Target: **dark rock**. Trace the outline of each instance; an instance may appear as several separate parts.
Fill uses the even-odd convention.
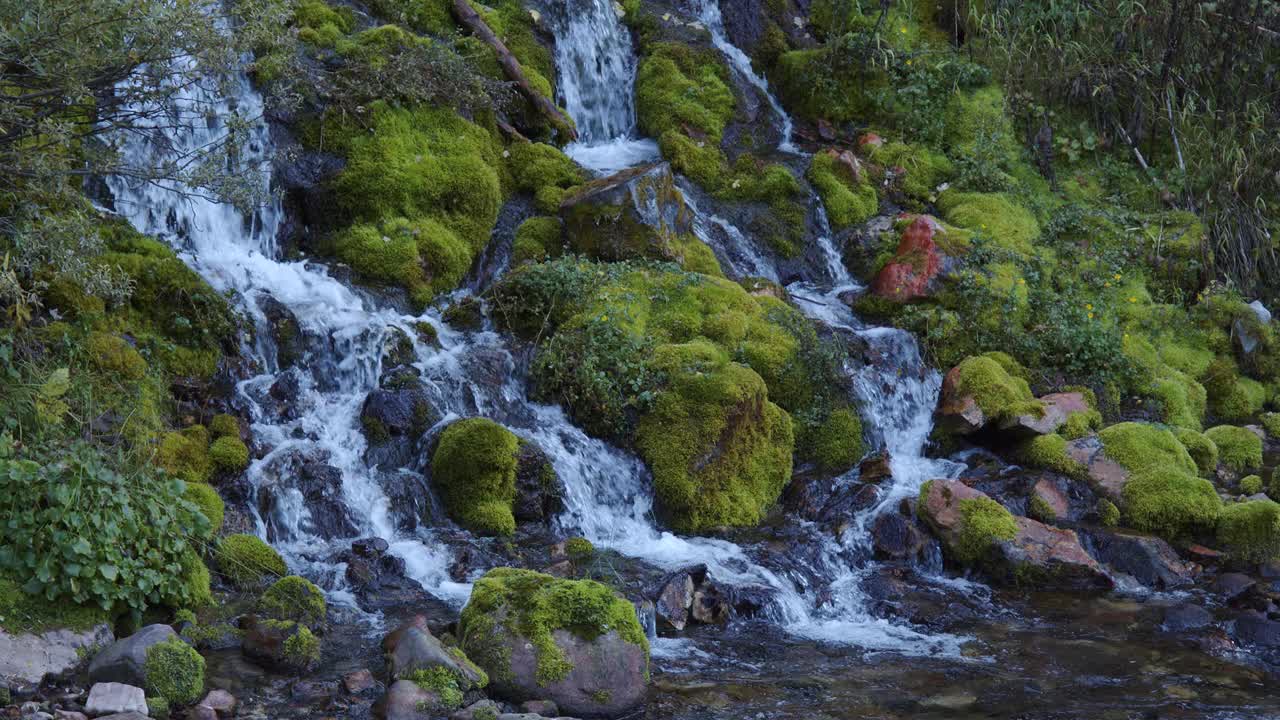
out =
[[[394,385],[370,391],[361,409],[361,422],[369,444],[365,460],[372,466],[385,468],[406,467],[414,460],[416,443],[439,416],[431,403],[425,386],[415,376],[399,379]]]
[[[675,571],[664,578],[657,591],[653,595],[655,614],[659,631],[680,632],[684,630],[689,621],[690,612],[693,604],[695,591],[706,578],[707,570],[705,564]]]
[[[388,326],[382,340],[382,352],[379,359],[384,377],[392,369],[410,367],[417,359],[416,352],[413,342],[405,332],[396,326]]]
[[[277,365],[283,369],[295,366],[305,353],[305,337],[300,324],[296,317],[288,307],[270,295],[261,295],[258,299],[258,305],[266,318],[272,340],[275,345]]]
[[[268,390],[265,404],[270,416],[276,419],[286,421],[296,420],[300,415],[300,409],[297,404],[301,391],[299,381],[293,370],[286,370],[277,376]]]
[[[1245,615],[1235,619],[1234,630],[1234,636],[1242,643],[1268,648],[1280,648],[1280,623],[1263,617]]]
[[[1165,608],[1162,625],[1167,630],[1173,632],[1180,632],[1198,629],[1212,625],[1214,616],[1201,606],[1189,604],[1182,604]]]
[[[668,163],[658,163],[627,170],[586,183],[563,201],[560,211],[564,224],[564,239],[575,252],[600,260],[615,261],[644,258],[677,261],[684,259],[671,239],[692,233],[692,219]]]
[[[425,616],[416,616],[384,637],[382,644],[389,674],[392,679],[403,678],[415,670],[429,670],[433,668],[443,668],[451,673],[459,682],[462,691],[480,687],[483,677],[474,665],[461,661],[430,632]]]
[[[516,498],[512,508],[516,521],[546,523],[561,512],[563,508],[564,484],[556,472],[549,457],[534,443],[522,442],[517,459],[516,486]]]
[[[1109,565],[1119,571],[1132,576],[1147,587],[1164,590],[1190,586],[1193,582],[1194,568],[1182,560],[1167,542],[1159,538],[1131,533],[1104,531],[1099,530],[1092,533],[1094,553],[1098,560]]]
[[[91,683],[115,683],[142,687],[146,685],[145,663],[147,650],[155,645],[179,637],[170,625],[154,624],[144,627],[132,635],[116,642],[97,654],[90,663],[88,670],[88,678]]]
[[[702,582],[694,592],[693,599],[690,609],[690,615],[695,622],[708,625],[727,623],[732,616],[732,607],[728,600],[714,584]]]
[[[326,463],[328,456],[322,451],[307,451],[291,449],[274,456],[264,467],[262,473],[263,480],[258,489],[258,509],[267,526],[267,539],[272,542],[292,539],[291,519],[294,493],[300,494],[309,515],[301,529],[313,535],[328,539],[353,536],[357,533],[356,527],[350,516],[342,490],[342,475],[339,469]]]
[[[1218,577],[1215,586],[1216,591],[1226,599],[1230,600],[1240,596],[1255,586],[1257,581],[1241,573],[1224,573]]]
[[[244,655],[266,667],[289,673],[299,674],[308,672],[314,668],[317,658],[307,657],[287,652],[288,643],[291,638],[305,630],[303,626],[290,622],[280,622],[262,619],[248,614],[240,619],[240,626],[243,633],[241,649]]]
[[[304,704],[315,704],[332,699],[337,696],[339,687],[338,683],[332,682],[309,680],[299,680],[290,685],[290,697],[296,702]]]
[[[543,717],[552,718],[559,716],[559,710],[555,703],[547,700],[530,700],[521,704],[521,710],[523,713],[532,714]]]
[[[866,457],[859,465],[859,479],[867,483],[879,483],[884,480],[892,478],[891,458],[887,452],[882,451]]]
[[[896,512],[886,512],[879,515],[875,520],[871,531],[874,551],[877,557],[896,560],[906,560],[914,557],[925,547],[926,538],[911,520]]]
[[[378,688],[380,684],[374,677],[370,670],[366,669],[363,669],[346,674],[343,678],[342,682],[344,690],[349,694],[358,696],[370,693]]]
[[[443,320],[455,329],[475,331],[482,329],[484,323],[483,308],[479,300],[469,296],[461,299],[448,307],[442,315]]]
[[[378,537],[371,537],[357,540],[352,543],[352,552],[358,556],[366,558],[376,558],[387,552],[389,548],[389,544],[385,539]]]

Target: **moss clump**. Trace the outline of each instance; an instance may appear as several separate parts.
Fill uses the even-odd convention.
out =
[[[81,605],[62,600],[53,604],[43,597],[26,593],[19,583],[0,571],[0,628],[11,633],[42,633],[49,630],[66,629],[76,632],[81,632],[110,621],[110,614],[97,606]]]
[[[209,479],[214,468],[209,456],[207,433],[202,426],[194,426],[184,431],[167,433],[163,436],[157,449],[155,461],[157,465],[173,475],[189,483],[203,483]]]
[[[205,660],[194,648],[175,638],[147,648],[144,669],[147,694],[164,698],[170,705],[189,705],[198,700],[204,688]]]
[[[221,472],[232,473],[238,473],[249,466],[249,451],[246,445],[236,436],[224,436],[215,440],[209,448],[209,458],[215,469]]]
[[[565,544],[565,552],[571,559],[580,560],[589,558],[594,555],[595,551],[594,545],[587,538],[578,537],[574,537],[567,540]]]
[[[430,668],[414,670],[404,677],[424,690],[434,693],[437,697],[441,706],[448,710],[454,710],[462,705],[464,694],[455,675],[445,667],[437,665]]]
[[[1052,433],[1036,437],[1024,443],[1018,448],[1017,455],[1019,461],[1031,466],[1052,470],[1077,478],[1085,477],[1088,471],[1082,464],[1072,459],[1067,452],[1067,440],[1060,434]]]
[[[730,360],[724,351],[703,340],[684,344],[658,347],[654,359],[657,370],[669,378],[667,386],[655,399],[653,409],[640,420],[637,429],[637,446],[653,473],[656,498],[670,525],[680,532],[694,533],[720,526],[756,525],[790,479],[794,438],[791,420],[787,413],[768,400],[766,384],[756,371]]]
[[[320,641],[309,628],[304,625],[290,621],[282,621],[287,623],[291,632],[285,641],[283,647],[283,657],[286,663],[295,668],[304,669],[314,667],[320,660]]]
[[[539,262],[548,258],[558,257],[562,252],[562,221],[556,217],[539,216],[527,219],[516,229],[510,262],[513,268],[523,264]]]
[[[967,565],[971,565],[983,559],[992,547],[999,542],[1013,539],[1017,532],[1017,525],[1011,513],[996,501],[987,497],[963,499],[958,504],[962,519],[961,532],[954,547],[954,551],[959,561]]]
[[[636,105],[639,128],[647,135],[660,138],[669,131],[692,132],[706,136],[717,145],[736,107],[734,95],[728,84],[728,72],[717,52],[671,43],[653,45],[638,67],[636,82]]]
[[[354,16],[350,8],[334,8],[323,0],[299,0],[294,7],[293,24],[299,28],[298,37],[302,41],[318,47],[333,47],[343,36],[354,30]]]
[[[1052,507],[1045,499],[1036,493],[1029,500],[1027,512],[1027,516],[1044,523],[1051,523],[1057,519],[1057,514]]]
[[[1246,428],[1226,425],[1222,425],[1210,429],[1205,433],[1206,437],[1214,442],[1219,451],[1221,463],[1235,472],[1242,472],[1248,469],[1261,467],[1263,460],[1263,442],[1253,431]]]
[[[1263,415],[1261,421],[1264,429],[1269,437],[1280,439],[1280,413],[1271,412]]]
[[[221,530],[225,517],[225,505],[218,493],[212,486],[204,483],[188,483],[184,493],[185,499],[196,505],[209,521],[214,536]]]
[[[648,642],[632,604],[604,585],[589,580],[571,581],[523,569],[497,568],[488,572],[476,583],[458,624],[463,650],[490,674],[499,679],[511,677],[510,658],[504,651],[508,635],[524,637],[537,650],[537,681],[544,685],[564,679],[572,668],[553,638],[553,631],[564,630],[587,640],[616,631],[623,641],[642,647],[647,657]]]
[[[852,169],[840,162],[835,152],[820,152],[813,156],[806,175],[814,186],[822,200],[832,228],[838,231],[851,226],[861,224],[875,215],[879,208],[879,202],[875,187],[867,178],[855,177]]]
[[[489,419],[476,417],[455,422],[444,430],[432,460],[432,479],[451,517],[464,526],[478,532],[508,536],[516,530],[512,507],[515,497],[515,480],[519,440],[513,433]]]
[[[1124,513],[1129,525],[1137,529],[1154,533],[1168,539],[1184,537],[1195,532],[1212,528],[1221,510],[1221,501],[1212,483],[1180,468],[1165,467],[1148,469],[1134,475],[1123,488]]]
[[[261,585],[267,580],[287,575],[288,571],[287,565],[276,551],[260,539],[252,535],[238,534],[225,537],[218,544],[215,554],[219,573],[239,588],[251,588]]]
[[[208,424],[208,429],[213,438],[218,438],[230,436],[235,437],[240,437],[240,427],[238,419],[234,416],[229,414],[220,414],[213,417]]]
[[[1253,495],[1262,492],[1263,481],[1259,475],[1250,475],[1243,478],[1239,481],[1240,492],[1247,495]]]
[[[1121,517],[1121,513],[1118,507],[1114,503],[1105,498],[1098,501],[1096,511],[1100,523],[1106,527],[1114,527],[1119,524]]]
[[[1230,551],[1232,558],[1241,562],[1252,563],[1267,562],[1280,556],[1280,504],[1268,499],[1262,499],[1228,505],[1221,513],[1217,526],[1217,538],[1219,543]]]
[[[1211,363],[1201,379],[1209,399],[1209,408],[1217,418],[1228,421],[1245,422],[1257,416],[1262,410],[1268,397],[1265,386],[1253,379],[1240,375],[1234,361],[1228,358],[1221,358]]]
[[[568,190],[584,182],[586,178],[580,168],[558,148],[541,143],[515,143],[510,147],[508,162],[516,188],[534,195],[540,211],[555,214]]]
[[[1211,477],[1217,469],[1219,458],[1219,451],[1217,446],[1206,434],[1181,427],[1176,427],[1171,429],[1178,440],[1186,449],[1196,465],[1200,476],[1205,477]]]
[[[148,717],[158,720],[167,720],[170,716],[170,703],[165,698],[157,696],[146,696],[145,700],[148,710]]]
[[[416,303],[423,306],[437,294],[456,287],[470,266],[474,251],[450,229],[435,219],[408,220],[404,218],[394,218],[378,224],[356,224],[334,238],[334,251],[338,258],[347,263],[366,281],[404,287]]]
[[[903,192],[909,198],[922,203],[930,199],[938,187],[954,173],[954,165],[944,154],[926,147],[899,142],[888,142],[870,146],[869,158],[876,163],[887,167],[900,169],[902,173],[899,182]]]
[[[96,332],[90,334],[86,341],[86,350],[93,365],[102,372],[117,376],[122,379],[135,381],[143,379],[147,372],[147,363],[133,346],[123,338],[106,333]]]
[[[937,201],[946,221],[991,239],[999,247],[1023,255],[1032,255],[1035,249],[1033,244],[1040,234],[1040,227],[1034,215],[1028,210],[1005,195],[997,193],[968,193],[951,190],[942,194]]]
[[[964,360],[956,368],[956,389],[961,396],[972,396],[979,407],[988,418],[999,419],[1027,414],[1041,415],[1044,408],[1034,397],[1026,380],[1010,373],[997,360],[987,356],[974,356]]]
[[[313,583],[299,576],[286,576],[275,582],[258,601],[258,610],[268,617],[283,620],[292,620],[313,627],[323,624],[326,618],[326,605],[323,594]]]
[[[855,411],[849,408],[839,408],[832,411],[825,421],[805,433],[797,441],[798,453],[803,457],[813,462],[822,472],[841,472],[850,468],[861,459],[864,453],[863,430],[861,419]]]
[[[181,575],[183,588],[183,595],[188,606],[194,608],[205,607],[213,604],[210,571],[200,556],[194,550],[190,550],[181,557]]]
[[[1099,433],[1106,455],[1134,474],[1149,470],[1177,470],[1194,476],[1200,470],[1187,451],[1170,430],[1154,425],[1132,422],[1126,422],[1110,426]]]

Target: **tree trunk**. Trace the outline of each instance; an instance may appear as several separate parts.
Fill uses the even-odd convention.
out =
[[[453,11],[456,19],[495,51],[500,65],[508,78],[516,84],[518,90],[554,127],[571,141],[578,139],[572,123],[551,100],[540,93],[530,84],[518,61],[482,18],[471,6],[467,0],[453,0]]]

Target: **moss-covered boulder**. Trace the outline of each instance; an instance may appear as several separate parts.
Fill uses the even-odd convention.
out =
[[[488,675],[470,660],[460,648],[446,646],[431,633],[424,616],[416,616],[384,637],[382,646],[390,681],[405,679],[417,682],[443,698],[461,697],[462,693],[486,687],[489,682]]]
[[[577,716],[617,717],[636,707],[643,700],[649,678],[649,646],[633,605],[606,586],[590,581],[563,580],[527,570],[500,568],[490,571],[476,583],[459,622],[459,633],[465,654],[487,672],[491,680],[490,691],[513,702],[540,699],[553,700],[561,712]]]
[[[148,696],[162,697],[169,705],[190,705],[200,698],[204,690],[205,659],[193,648],[176,637],[150,646],[146,651],[144,688]]]
[[[1082,547],[1074,531],[1049,526],[1025,517],[1015,517],[1005,508],[985,494],[958,481],[937,479],[927,482],[921,489],[917,505],[917,511],[942,542],[948,556],[961,565],[980,568],[998,582],[1029,585],[1039,588],[1074,589],[1109,589],[1114,584],[1109,575]]]
[[[1280,504],[1270,499],[1259,499],[1227,505],[1222,511],[1217,523],[1217,539],[1219,544],[1231,553],[1232,558],[1242,563],[1253,563],[1266,562],[1280,558]]]
[[[837,231],[868,221],[879,209],[879,201],[875,186],[857,158],[849,151],[830,149],[813,155],[806,175],[822,200],[832,229]]]
[[[1039,419],[1045,415],[1045,406],[1033,396],[1027,380],[1018,373],[1020,369],[1000,362],[1000,357],[990,354],[967,358],[949,371],[945,377],[934,420],[943,431],[958,434],[970,434],[981,430],[994,421],[1014,421],[1024,415]]]
[[[432,481],[451,518],[465,527],[485,534],[508,535],[515,531],[515,520],[512,508],[516,495],[515,482],[520,441],[512,432],[491,420],[476,417],[461,420],[452,424],[442,432],[432,459]]]
[[[313,628],[321,627],[326,622],[327,608],[323,593],[313,583],[299,576],[286,576],[275,582],[259,599],[257,607],[259,613],[268,618],[297,621]]]
[[[1228,425],[1223,425],[1210,428],[1204,435],[1218,447],[1220,461],[1223,467],[1237,474],[1256,468],[1261,467],[1263,459],[1263,440],[1254,432],[1247,428]]]
[[[655,352],[655,366],[669,378],[668,386],[657,395],[652,410],[639,421],[636,447],[653,472],[657,509],[668,525],[681,532],[694,533],[721,526],[753,525],[759,522],[790,479],[794,438],[791,416],[769,400],[765,381],[751,368],[732,361],[723,350],[703,340],[662,347]]]
[[[309,672],[320,663],[320,641],[309,628],[295,621],[266,619],[253,615],[241,617],[242,644],[241,649],[243,654],[258,663],[270,669],[297,674]]]

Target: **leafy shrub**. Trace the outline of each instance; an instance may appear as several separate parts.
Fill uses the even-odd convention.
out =
[[[210,536],[210,523],[198,507],[183,498],[184,484],[145,468],[132,471],[117,470],[112,467],[128,467],[121,457],[109,458],[90,445],[78,443],[58,453],[58,458],[16,459],[0,447],[0,516],[7,519],[0,527],[0,566],[13,573],[28,593],[41,595],[49,600],[95,603],[107,610],[119,603],[138,613],[155,604],[187,605],[194,597],[181,572],[184,556],[192,552],[193,542]]]

